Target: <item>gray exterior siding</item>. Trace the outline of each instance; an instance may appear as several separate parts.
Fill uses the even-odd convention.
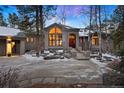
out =
[[[6,54],[6,40],[4,39],[0,39],[0,56],[5,56]]]
[[[20,55],[24,54],[25,52],[25,41],[23,40],[21,41],[20,42]]]

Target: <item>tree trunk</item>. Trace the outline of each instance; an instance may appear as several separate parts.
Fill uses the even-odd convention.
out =
[[[99,55],[101,59],[102,57],[102,45],[101,32],[101,8],[102,7],[98,6],[99,16]]]
[[[39,46],[39,9],[37,5],[36,7],[36,25],[37,37],[37,42],[35,43],[37,43],[36,56],[39,57],[40,53],[39,55],[40,51]]]
[[[42,53],[45,47],[44,43],[45,45],[44,40],[45,37],[43,36],[45,36],[44,33],[44,28],[43,30],[44,26],[43,28],[44,24],[43,19],[43,6],[41,5],[39,6],[40,14],[40,26],[41,38],[41,51]]]
[[[90,24],[89,37],[89,49],[90,51],[92,46],[90,45],[92,45],[91,42],[91,31],[92,19],[92,4],[90,7]]]
[[[104,52],[110,52],[111,48],[110,50],[109,38],[107,37],[109,37],[107,33],[106,23],[107,19],[107,17],[105,8],[104,6],[105,18],[105,27],[106,37],[105,42],[106,46],[104,50],[106,51]]]

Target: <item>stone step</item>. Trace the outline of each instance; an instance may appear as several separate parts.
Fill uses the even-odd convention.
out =
[[[76,53],[76,59],[79,60],[89,60],[90,57],[86,57],[83,53]]]

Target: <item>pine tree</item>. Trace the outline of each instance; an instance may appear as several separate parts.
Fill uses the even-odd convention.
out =
[[[119,25],[117,29],[113,34],[113,38],[115,47],[115,49],[119,51],[118,53],[121,58],[121,61],[119,69],[123,74],[124,72],[124,6],[117,6],[117,7],[114,12],[113,16],[113,20],[117,23],[119,23]]]
[[[9,26],[13,28],[17,28],[19,24],[19,19],[16,13],[12,13],[14,14],[9,14],[8,20],[9,24]]]
[[[40,49],[42,51],[44,47],[44,42],[43,44],[44,40],[44,31],[45,21],[51,18],[54,14],[53,10],[57,9],[56,8],[56,6],[45,6],[39,5],[41,6],[36,5],[34,6],[16,6],[20,15],[22,19],[26,19],[20,22],[22,22],[22,26],[20,26],[26,29],[24,30],[28,30],[29,34],[31,30],[36,30],[33,28],[36,28],[37,42],[37,56],[39,56]],[[41,49],[41,46],[39,46],[39,43],[41,42],[43,47]],[[42,41],[39,40],[39,38],[42,38]],[[26,23],[25,27],[24,25],[23,27],[24,23]]]
[[[2,13],[0,13],[0,26],[7,26],[7,23],[6,23]]]

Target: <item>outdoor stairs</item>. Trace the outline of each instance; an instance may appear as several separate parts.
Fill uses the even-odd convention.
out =
[[[83,51],[76,49],[77,50],[76,57],[77,60],[89,60],[90,58],[90,56],[87,56],[86,52],[87,53],[86,51]]]

